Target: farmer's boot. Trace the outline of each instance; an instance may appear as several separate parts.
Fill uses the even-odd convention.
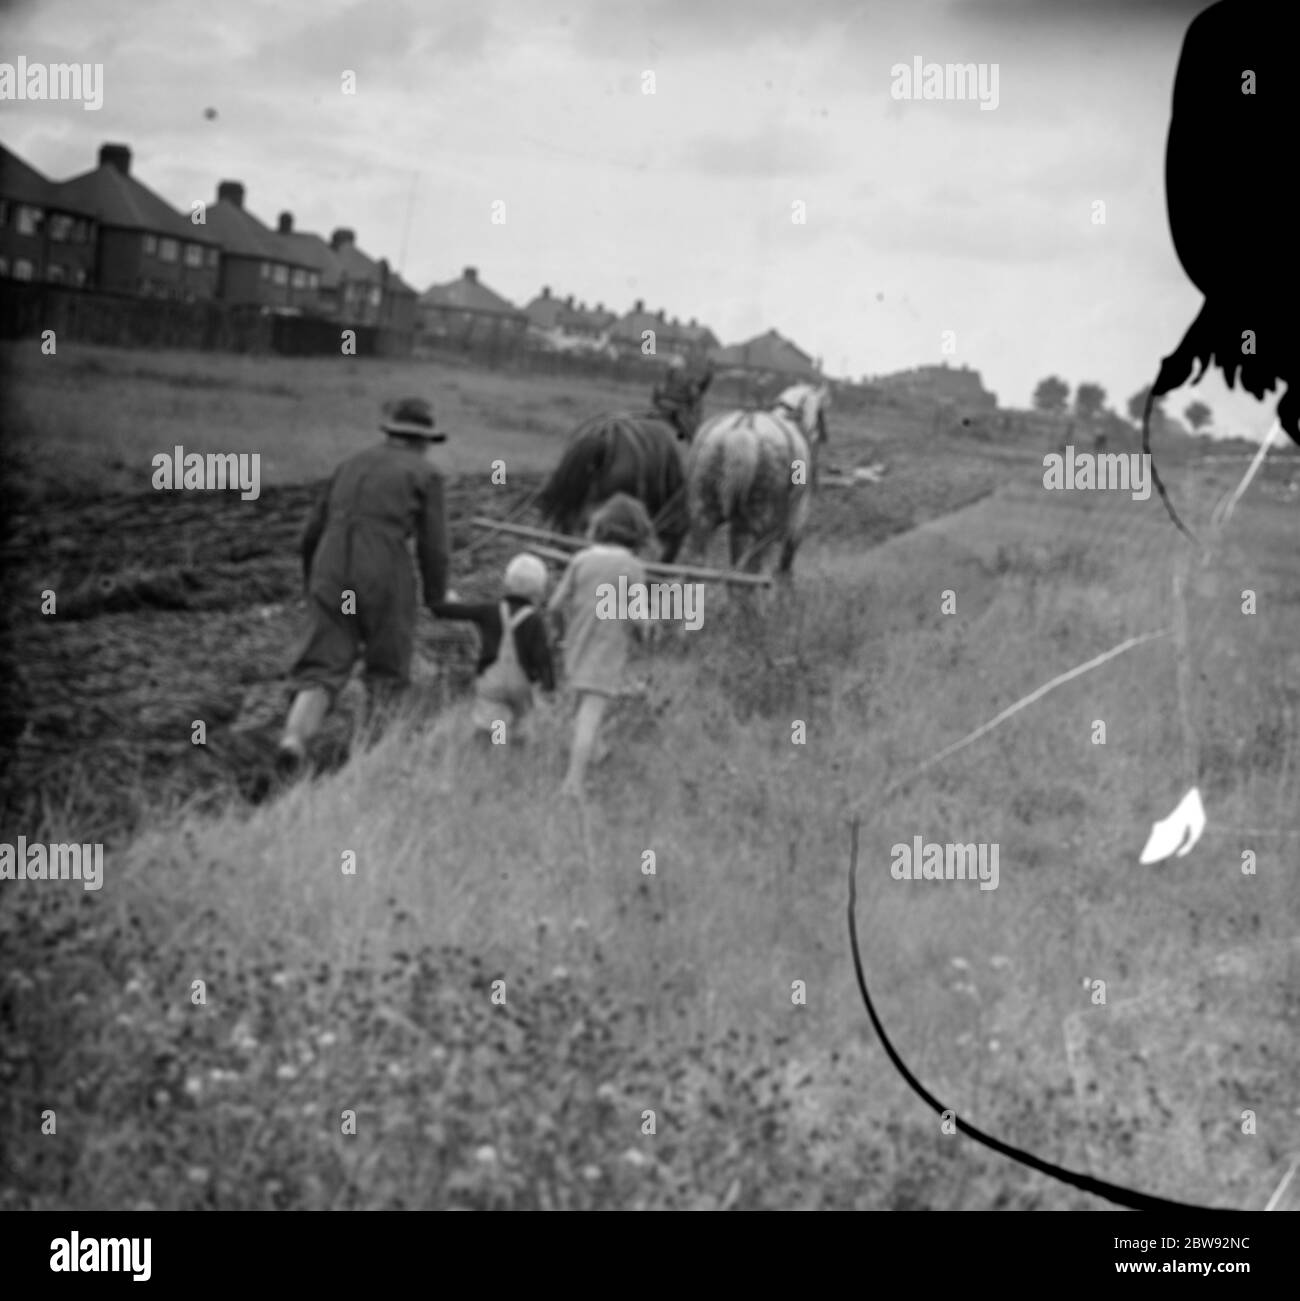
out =
[[[283,775],[290,776],[296,774],[305,762],[307,745],[311,738],[320,728],[330,705],[330,695],[324,688],[314,687],[298,692],[291,706],[277,754],[277,768]]]

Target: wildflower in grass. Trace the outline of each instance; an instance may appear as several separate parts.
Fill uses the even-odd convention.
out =
[[[625,1151],[622,1155],[622,1159],[629,1164],[638,1168],[643,1167],[649,1164],[649,1158],[643,1153],[637,1149],[632,1148]]]
[[[189,1181],[197,1185],[205,1185],[209,1182],[211,1177],[208,1169],[200,1166],[189,1167],[185,1175]]]
[[[497,1154],[495,1148],[491,1145],[482,1145],[475,1150],[475,1159],[481,1164],[489,1165],[494,1164],[497,1160]]]
[[[298,1072],[292,1065],[284,1064],[277,1068],[275,1074],[277,1079],[285,1081],[290,1081],[297,1078]]]

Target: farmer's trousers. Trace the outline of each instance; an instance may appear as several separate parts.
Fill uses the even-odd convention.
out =
[[[332,701],[347,682],[359,653],[364,656],[365,678],[373,697],[380,700],[400,692],[409,682],[414,637],[415,603],[393,600],[377,602],[360,599],[356,614],[345,614],[337,607],[313,596],[309,598],[309,626],[290,674],[297,691],[316,685],[326,689]]]

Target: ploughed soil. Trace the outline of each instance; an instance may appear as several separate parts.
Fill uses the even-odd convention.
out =
[[[264,487],[257,501],[241,501],[235,492],[152,492],[35,504],[12,503],[0,552],[8,589],[0,635],[0,808],[6,827],[32,835],[43,825],[80,841],[110,840],[133,831],[144,814],[188,802],[206,807],[231,799],[258,802],[274,792],[274,744],[289,698],[284,676],[301,633],[303,611],[299,533],[320,484]],[[924,465],[900,467],[879,484],[821,492],[804,547],[860,540],[863,548],[985,495],[993,487],[994,468],[975,462],[937,483]],[[453,554],[451,582],[466,599],[492,596],[507,557],[523,544],[470,526],[474,514],[539,524],[529,501],[539,482],[521,480],[508,489],[462,478],[447,484]],[[438,621],[420,613],[412,702],[435,712],[470,687],[477,642],[470,625]],[[348,689],[320,739],[318,763],[325,768],[344,761],[352,740],[359,692]],[[41,612],[46,591],[54,593],[55,612]],[[196,722],[204,724],[204,744],[195,744]]]

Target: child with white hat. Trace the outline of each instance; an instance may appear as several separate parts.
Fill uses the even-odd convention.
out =
[[[529,553],[521,553],[512,558],[505,570],[502,599],[498,602],[472,603],[445,600],[432,611],[437,617],[474,622],[480,633],[481,651],[476,670],[475,701],[472,716],[476,733],[496,741],[499,727],[504,740],[524,739],[523,723],[534,705],[533,683],[549,694],[556,687],[550,644],[540,607],[546,596],[548,577],[544,561]]]

